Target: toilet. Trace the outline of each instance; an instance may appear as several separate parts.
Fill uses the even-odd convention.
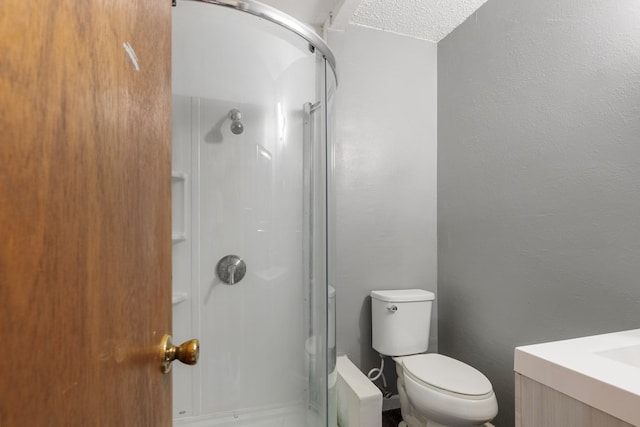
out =
[[[395,362],[398,379],[398,391],[403,420],[398,427],[454,427],[491,426],[490,422],[498,413],[497,401],[490,382],[481,372],[462,362],[446,356],[434,353],[425,353],[429,346],[429,336],[432,304],[435,297],[433,293],[419,289],[385,290],[371,292],[372,306],[372,347],[383,356],[391,356]]]

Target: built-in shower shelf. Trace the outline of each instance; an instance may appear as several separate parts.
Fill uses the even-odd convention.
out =
[[[188,201],[186,183],[187,185],[187,174],[180,171],[172,171],[172,240],[173,244],[185,241],[187,237],[187,205]]]
[[[182,242],[186,240],[186,236],[185,233],[176,233],[172,234],[172,243],[177,243]]]
[[[187,300],[189,296],[185,293],[181,292],[177,292],[172,294],[172,305],[176,305],[181,303]]]
[[[179,171],[172,171],[172,181],[175,182],[185,181],[187,177],[186,173]]]

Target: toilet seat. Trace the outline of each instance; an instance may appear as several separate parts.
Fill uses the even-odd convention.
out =
[[[440,354],[431,353],[408,356],[400,358],[405,374],[421,385],[462,398],[475,399],[485,399],[493,394],[492,386],[489,380],[478,370],[462,362]]]
[[[404,378],[400,379],[397,387],[405,389],[400,393],[405,393],[411,405],[418,413],[435,422],[449,426],[461,426],[482,425],[495,417],[498,409],[497,401],[490,382],[483,374],[474,368],[464,363],[443,355],[431,353],[393,358],[399,368],[398,374]]]

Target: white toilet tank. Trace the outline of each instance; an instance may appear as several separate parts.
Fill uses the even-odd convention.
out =
[[[419,289],[410,289],[406,290],[384,290],[371,292],[372,304],[372,347],[382,355],[393,356],[401,356],[422,353],[428,351],[432,301],[436,296],[431,292]]]

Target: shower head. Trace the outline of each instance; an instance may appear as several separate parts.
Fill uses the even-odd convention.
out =
[[[244,129],[243,124],[239,121],[234,121],[231,125],[231,132],[236,135],[242,134]]]
[[[236,135],[242,134],[244,129],[244,127],[242,123],[241,122],[241,116],[242,118],[241,112],[237,109],[231,109],[228,114],[228,118],[232,120],[231,128],[231,132]]]

